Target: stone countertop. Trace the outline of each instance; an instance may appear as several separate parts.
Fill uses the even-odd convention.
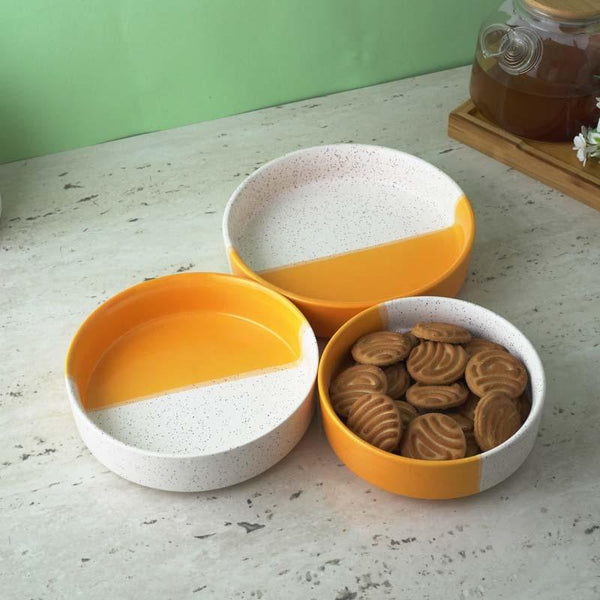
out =
[[[294,103],[223,119],[0,166],[0,191],[4,204],[0,224],[0,577],[3,599],[209,598],[359,600],[381,598],[600,598],[600,439],[600,213],[446,137],[447,114],[467,96],[469,69],[463,68]],[[547,405],[537,446],[522,468],[504,483],[475,497],[452,501],[420,501],[397,497],[369,486],[340,464],[325,440],[318,416],[299,446],[283,461],[259,477],[230,488],[207,493],[177,494],[142,488],[119,478],[96,461],[78,438],[63,383],[63,362],[69,341],[81,321],[94,307],[120,290],[146,278],[188,270],[227,271],[221,236],[221,215],[231,193],[247,174],[268,160],[304,146],[349,141],[390,146],[414,153],[445,170],[462,186],[472,201],[478,225],[471,269],[461,296],[501,313],[525,332],[541,354],[548,376]]]

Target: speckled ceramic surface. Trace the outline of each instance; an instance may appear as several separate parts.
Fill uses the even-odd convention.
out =
[[[285,456],[302,437],[311,419],[318,353],[314,334],[298,310],[286,299],[251,282],[224,275],[191,273],[166,277],[134,286],[99,307],[85,322],[73,340],[67,360],[67,385],[77,425],[86,444],[98,459],[121,476],[147,486],[176,491],[198,491],[232,485],[260,473]]]
[[[223,234],[233,272],[258,280],[283,292],[301,307],[318,334],[329,335],[344,321],[364,308],[390,298],[427,293],[454,295],[462,285],[474,235],[474,222],[470,204],[457,184],[436,167],[414,156],[390,148],[353,144],[339,144],[299,150],[266,164],[244,181],[232,195],[224,214]]]
[[[542,364],[536,351],[525,335],[502,317],[483,307],[461,300],[437,297],[415,297],[394,300],[364,311],[343,326],[330,341],[324,352],[319,370],[319,387],[325,430],[330,443],[342,461],[359,476],[390,491],[409,496],[424,498],[454,498],[483,491],[501,482],[519,468],[533,448],[541,419],[545,395],[545,376]],[[423,461],[410,459],[381,451],[366,443],[351,432],[340,420],[332,409],[328,392],[331,379],[356,339],[369,332],[384,329],[404,332],[421,321],[447,322],[465,327],[475,336],[499,343],[524,363],[529,373],[528,393],[532,400],[532,409],[525,423],[517,433],[501,445],[491,450],[469,458],[447,461]]]

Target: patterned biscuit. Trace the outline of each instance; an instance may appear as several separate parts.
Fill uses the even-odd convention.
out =
[[[418,383],[408,388],[406,394],[406,398],[409,403],[420,410],[428,411],[443,410],[459,406],[465,402],[468,396],[468,389],[462,383],[456,383],[444,386],[440,385],[426,385]]]
[[[355,365],[341,372],[333,381],[330,387],[330,397],[332,405],[337,414],[346,418],[352,405],[356,399],[365,394],[374,393],[385,393],[387,390],[387,380],[384,372],[376,366],[364,365]]]
[[[399,411],[401,419],[403,423],[405,429],[411,421],[419,415],[415,407],[405,401],[397,400],[396,405]]]
[[[419,323],[412,328],[411,333],[419,338],[431,341],[458,344],[469,343],[472,337],[469,331],[462,327],[446,323],[432,322],[427,323]]]
[[[475,410],[474,430],[477,443],[483,452],[489,450],[501,444],[517,432],[521,426],[521,418],[514,399],[505,394],[497,392],[490,392],[481,398]]]
[[[431,385],[445,385],[453,383],[462,377],[469,357],[461,346],[444,343],[425,341],[412,350],[407,361],[407,368],[411,377],[420,383]]]
[[[499,344],[480,338],[473,338],[470,342],[464,345],[464,347],[469,357],[471,357],[477,353],[483,350],[488,350],[493,349],[507,352],[505,348]]]
[[[373,393],[359,397],[351,407],[348,419],[348,427],[361,438],[374,446],[389,452],[393,451],[399,444],[403,430],[403,425],[396,402],[388,396],[378,393]]]
[[[501,392],[513,398],[520,396],[524,391],[527,384],[527,371],[522,362],[507,352],[492,349],[481,351],[472,356],[468,362],[465,374],[467,384],[472,392],[480,397],[492,391]]]
[[[401,451],[403,456],[411,458],[430,460],[443,460],[464,458],[466,450],[466,441],[464,433],[458,424],[449,416],[439,413],[429,413],[420,416],[411,421],[404,436]]]
[[[411,341],[405,334],[389,331],[380,331],[362,336],[354,345],[351,352],[355,361],[361,364],[375,365],[381,367],[388,366],[406,358],[411,350]]]
[[[384,369],[387,380],[387,395],[397,400],[403,396],[410,385],[411,381],[405,366],[404,363],[398,363]]]

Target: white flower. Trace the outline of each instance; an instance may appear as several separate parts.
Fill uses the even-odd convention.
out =
[[[586,166],[588,155],[588,132],[586,127],[582,127],[582,131],[579,135],[574,138],[574,145],[573,150],[577,150],[577,157],[581,163],[582,162],[584,167]]]
[[[600,108],[600,97],[596,98],[597,102],[597,107]]]

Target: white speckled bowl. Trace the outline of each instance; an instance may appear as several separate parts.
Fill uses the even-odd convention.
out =
[[[74,418],[82,438],[97,459],[120,476],[145,486],[172,491],[202,491],[232,485],[261,473],[283,458],[303,437],[313,414],[318,352],[315,336],[301,312],[287,299],[251,281],[227,275],[206,273],[183,273],[141,283],[118,294],[97,308],[77,331],[69,350],[66,363],[67,388]]]
[[[454,296],[465,280],[475,230],[474,217],[468,200],[458,185],[439,169],[417,157],[389,148],[355,144],[337,144],[300,150],[265,164],[240,184],[231,197],[224,214],[223,233],[232,272],[259,282],[287,296],[303,311],[318,336],[331,336],[341,324],[364,309],[392,298],[419,295]]]
[[[519,468],[533,448],[541,418],[545,396],[545,374],[538,354],[526,336],[504,318],[485,308],[462,300],[438,297],[415,297],[393,300],[368,309],[347,322],[330,340],[322,356],[319,368],[319,392],[325,432],[332,447],[340,459],[356,474],[373,484],[392,492],[417,498],[444,499],[465,496],[483,491],[501,482]],[[358,338],[373,331],[383,330],[406,331],[420,321],[432,321],[452,323],[465,327],[475,336],[485,338],[502,345],[526,365],[529,375],[528,393],[532,401],[531,412],[520,430],[508,440],[496,448],[478,455],[458,460],[432,461],[410,459],[380,450],[362,440],[345,426],[333,410],[329,396],[330,382],[347,359],[351,347]]]

